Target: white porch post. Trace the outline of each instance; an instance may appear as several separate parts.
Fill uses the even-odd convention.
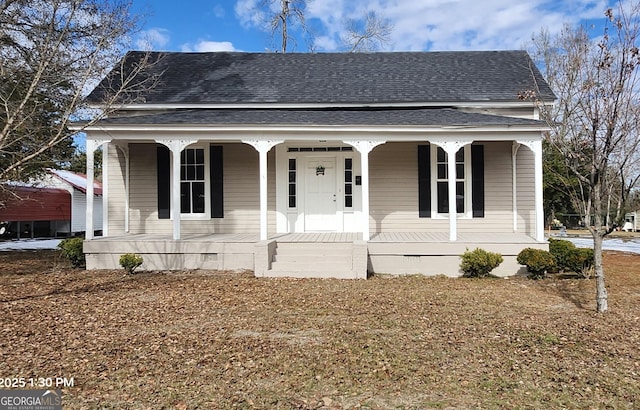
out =
[[[129,150],[128,146],[122,146],[116,143],[116,148],[121,151],[125,159],[125,177],[124,181],[125,185],[125,212],[124,216],[125,220],[125,225],[124,230],[127,234],[130,229],[130,214],[129,216],[130,208],[129,204],[130,198],[130,163]],[[106,214],[105,209],[102,211]],[[104,164],[103,165],[103,169],[105,169]]]
[[[100,147],[103,143],[108,143],[111,139],[91,139],[87,136],[86,143],[86,153],[87,183],[86,190],[85,239],[89,240],[94,238],[94,178],[95,180],[94,171],[94,151]]]
[[[172,155],[171,192],[171,214],[173,222],[173,240],[181,240],[181,206],[180,195],[181,191],[180,186],[180,177],[181,155],[182,150],[192,143],[197,142],[197,140],[192,140],[182,139],[180,140],[156,140],[157,143],[167,146],[170,150]]]
[[[268,239],[268,222],[267,213],[268,191],[267,158],[267,154],[272,147],[283,142],[282,140],[244,140],[241,142],[251,145],[259,152],[260,190],[260,240],[264,240]]]
[[[544,221],[543,198],[543,175],[542,152],[542,140],[519,140],[515,142],[525,145],[533,151],[534,155],[534,170],[535,180],[534,184],[535,194],[535,239],[539,242],[544,242]]]
[[[377,146],[387,142],[384,140],[361,140],[349,141],[345,140],[344,143],[354,146],[361,155],[361,172],[362,194],[362,202],[361,227],[364,242],[370,240],[369,218],[370,216],[369,193],[369,167],[368,156],[371,150]]]
[[[513,225],[513,233],[517,232],[518,221],[517,208],[517,153],[519,149],[520,145],[517,141],[513,141],[512,146],[512,203]]]
[[[447,154],[447,171],[448,193],[449,230],[449,241],[453,242],[457,240],[457,218],[456,195],[456,153],[464,146],[472,143],[472,141],[452,140],[454,141],[429,141],[432,143],[442,148]]]

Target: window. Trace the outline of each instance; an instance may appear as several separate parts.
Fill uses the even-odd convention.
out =
[[[353,208],[353,158],[345,158],[345,167],[344,175],[345,187],[345,191],[344,204],[345,208]]]
[[[443,149],[433,145],[419,145],[417,150],[418,156],[418,212],[420,218],[432,218],[432,208],[435,212],[435,216],[441,215],[443,216],[449,213],[448,195],[448,175],[447,154]],[[484,144],[472,144],[460,149],[456,154],[456,183],[456,212],[467,217],[480,218],[484,217],[484,203],[485,199],[484,182]]]
[[[212,218],[224,218],[224,188],[223,145],[210,145],[208,149],[195,147],[182,150],[180,157],[180,201],[181,213],[187,216],[192,215],[199,218],[210,216]],[[157,143],[157,185],[158,219],[167,219],[171,218],[171,203],[172,170],[171,151],[165,146]]]
[[[436,153],[436,181],[437,187],[436,191],[437,213],[449,214],[448,179],[448,163],[447,165],[448,154],[442,148],[438,147]],[[460,214],[465,213],[466,183],[465,148],[458,150],[455,156],[456,166],[455,164],[456,176],[456,212]]]
[[[205,177],[205,151],[201,148],[187,148],[182,151],[181,156],[180,182],[181,192],[181,213],[190,214],[205,214],[206,195],[205,188],[206,184]]]
[[[288,168],[288,198],[289,208],[296,208],[296,177],[297,179],[296,171],[297,173],[296,164],[296,158],[290,158]]]

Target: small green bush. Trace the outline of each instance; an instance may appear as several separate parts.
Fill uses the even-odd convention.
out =
[[[517,256],[517,262],[522,265],[526,266],[529,273],[529,277],[533,279],[539,279],[544,277],[548,271],[552,269],[556,266],[554,256],[549,252],[544,250],[531,248],[524,248]]]
[[[484,250],[477,247],[474,251],[469,251],[468,248],[461,257],[462,261],[461,262],[460,267],[463,272],[465,277],[484,277],[489,275],[491,271],[500,265],[503,261],[502,255]]]
[[[571,251],[566,260],[567,269],[576,273],[584,277],[589,277],[594,264],[594,253],[593,249],[587,248],[576,248]]]
[[[143,262],[143,258],[136,254],[127,253],[122,255],[119,260],[119,263],[125,270],[129,275],[133,274],[136,269],[141,266]]]
[[[553,239],[549,239],[549,251],[554,258],[556,263],[556,267],[559,272],[563,272],[566,270],[571,270],[568,264],[568,260],[572,254],[577,248],[572,242],[564,240],[555,239],[551,238]]]
[[[83,239],[79,237],[72,238],[68,238],[63,240],[58,244],[58,248],[62,249],[62,255],[70,261],[73,267],[82,268],[86,266],[86,262],[85,257],[83,250]]]

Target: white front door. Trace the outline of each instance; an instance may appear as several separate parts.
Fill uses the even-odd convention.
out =
[[[336,157],[318,157],[306,159],[305,176],[305,202],[304,209],[305,231],[337,231],[337,206],[336,177]]]

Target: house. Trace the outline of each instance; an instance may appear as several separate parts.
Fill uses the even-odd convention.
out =
[[[525,51],[475,52],[321,53],[313,54],[130,52],[87,98],[96,108],[144,58],[154,62],[136,77],[158,79],[155,88],[128,94],[117,112],[87,128],[88,178],[92,179],[93,150],[103,146],[104,237],[95,239],[88,228],[84,246],[88,268],[117,268],[120,254],[132,252],[142,255],[145,269],[251,269],[258,276],[365,278],[368,273],[460,275],[459,256],[467,249],[481,248],[501,253],[506,261],[494,272],[499,275],[513,275],[522,268],[514,260],[522,248],[546,248],[543,227],[542,182],[542,141],[547,125],[539,119],[536,105],[520,96],[537,89],[542,100],[552,102],[556,98]]]
[[[86,190],[87,180],[85,175],[69,171],[49,169],[46,174],[28,184],[9,184],[1,191],[4,205],[0,210],[0,220],[5,228],[2,234],[5,237],[23,238],[68,236],[85,232],[86,222]],[[94,180],[93,199],[94,215],[93,228],[99,232],[102,228],[102,184]]]
[[[626,232],[636,232],[638,231],[640,227],[638,225],[638,218],[640,214],[640,210],[638,211],[630,212],[625,214],[625,222],[622,228],[620,229]]]
[[[66,190],[70,194],[71,200],[71,216],[69,224],[63,232],[70,234],[82,233],[86,231],[87,182],[87,178],[85,174],[64,170],[49,169],[49,178],[46,178],[44,184],[50,187],[55,187]],[[93,193],[92,198],[93,217],[92,230],[95,232],[101,232],[103,223],[102,208],[103,205],[102,200],[102,184],[97,181],[93,181]]]

